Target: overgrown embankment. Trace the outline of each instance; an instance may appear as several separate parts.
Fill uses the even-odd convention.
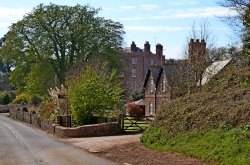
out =
[[[209,162],[215,162],[219,164],[250,164],[250,67],[248,66],[236,65],[231,63],[225,68],[197,93],[187,95],[171,102],[160,109],[154,122],[141,138],[141,142],[148,147],[164,151],[174,151],[179,152],[196,157]]]

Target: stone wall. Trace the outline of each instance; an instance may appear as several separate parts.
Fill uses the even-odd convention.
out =
[[[99,136],[116,135],[121,134],[121,127],[120,123],[116,122],[113,122],[109,123],[104,123],[100,124],[88,125],[72,128],[64,127],[60,126],[56,126],[55,129],[55,133],[61,137],[90,137]]]
[[[8,105],[0,105],[0,113],[8,113],[9,112],[11,108],[16,107],[21,105],[14,105],[10,104]]]
[[[18,106],[16,107],[12,107],[9,112],[11,118],[28,123],[29,123],[43,130],[48,132],[57,134],[60,137],[88,137],[103,136],[116,135],[121,134],[121,127],[120,123],[116,122],[104,123],[101,124],[87,125],[79,127],[63,127],[53,123],[51,120],[47,119],[41,119],[35,114],[29,113],[31,112],[26,112],[28,107],[24,107]]]

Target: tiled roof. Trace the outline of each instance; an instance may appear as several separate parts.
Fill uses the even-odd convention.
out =
[[[156,84],[157,86],[160,76],[160,75],[162,71],[162,67],[160,66],[150,66],[147,72],[144,83],[144,85],[142,86],[146,87],[147,82],[150,76],[151,75],[153,79],[155,85]]]
[[[170,86],[175,86],[182,85],[186,83],[188,79],[188,66],[186,62],[182,63],[178,63],[168,64],[163,65],[163,72],[166,76],[168,82]]]

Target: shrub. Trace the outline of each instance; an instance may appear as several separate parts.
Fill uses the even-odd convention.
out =
[[[9,104],[12,100],[12,99],[9,93],[5,92],[2,92],[0,95],[0,104],[5,105]]]
[[[36,106],[40,105],[40,104],[42,101],[42,97],[38,95],[32,95],[31,97],[30,95],[29,101],[28,99],[29,104]]]
[[[115,80],[116,76],[114,70],[110,73],[106,73],[104,68],[97,69],[92,66],[88,66],[84,72],[78,80],[73,81],[69,82],[69,98],[71,111],[73,119],[76,125],[80,125],[89,124],[93,115],[97,115],[102,116],[104,112],[103,110],[110,110],[115,109],[120,102],[122,92],[123,92],[119,85]],[[104,72],[99,73],[95,70],[102,71]]]
[[[127,108],[126,109],[127,113],[131,116],[143,116],[145,113],[144,109],[140,106],[135,104],[136,103],[128,102],[127,104]]]
[[[56,103],[51,99],[50,100],[46,100],[43,105],[41,115],[41,117],[46,118],[50,118],[51,116],[57,108],[58,107]]]
[[[23,93],[22,93],[18,95],[17,95],[15,99],[13,101],[14,104],[27,104],[29,99],[29,96],[27,94]]]

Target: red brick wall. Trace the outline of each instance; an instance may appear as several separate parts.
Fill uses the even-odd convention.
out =
[[[157,54],[159,55],[153,54],[153,53],[149,51],[150,52],[130,51],[132,52],[121,52],[119,55],[120,59],[124,60],[123,61],[123,66],[122,70],[124,74],[124,77],[121,77],[122,83],[124,87],[127,92],[130,92],[134,90],[132,84],[134,82],[137,90],[141,90],[143,86],[145,76],[147,72],[150,65],[151,65],[151,60],[153,63],[153,65],[157,65],[161,66],[165,59],[165,56],[159,53]],[[136,77],[132,77],[132,69],[136,69]],[[137,64],[132,64],[132,59],[135,58],[137,59]],[[133,50],[135,50],[134,47]]]

